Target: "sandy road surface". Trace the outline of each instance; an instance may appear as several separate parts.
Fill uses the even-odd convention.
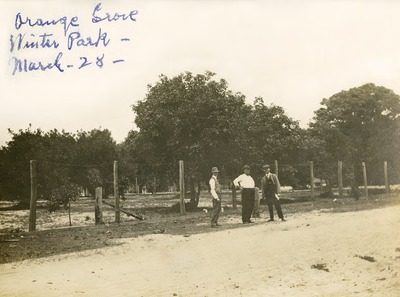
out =
[[[227,296],[400,296],[400,205],[387,208],[356,212],[331,214],[318,211],[292,216],[288,222],[265,223],[265,219],[247,227],[194,235],[188,237],[159,234],[121,241],[123,245],[72,254],[0,265],[0,296]],[[319,264],[328,271],[311,268]],[[372,257],[374,263],[361,258],[365,256]]]

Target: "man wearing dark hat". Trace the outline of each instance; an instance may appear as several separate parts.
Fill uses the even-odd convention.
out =
[[[266,199],[269,211],[270,217],[269,222],[274,220],[274,216],[273,207],[274,205],[279,217],[282,221],[285,221],[281,207],[279,198],[278,194],[280,193],[280,185],[279,180],[276,174],[271,174],[269,165],[264,165],[263,168],[265,174],[261,180],[262,194],[264,199]]]
[[[250,175],[250,166],[246,165],[243,167],[244,173],[236,178],[233,182],[235,187],[239,187],[242,191],[242,221],[244,224],[249,223],[253,222],[250,220],[252,212],[253,212],[255,196],[255,183],[253,179]]]
[[[221,225],[218,224],[218,220],[221,210],[221,190],[220,185],[218,179],[218,175],[219,171],[217,167],[213,167],[212,170],[212,176],[209,182],[210,187],[210,191],[213,198],[213,207],[211,215],[211,227],[214,228]]]

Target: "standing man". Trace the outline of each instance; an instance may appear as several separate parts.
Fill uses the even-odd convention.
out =
[[[274,205],[279,217],[282,221],[285,221],[281,207],[279,198],[278,194],[280,193],[280,185],[279,180],[276,174],[271,174],[269,165],[264,165],[263,168],[265,174],[261,180],[262,194],[266,199],[268,206],[270,217],[269,222],[274,221],[274,216],[273,207]]]
[[[244,173],[236,178],[233,182],[235,187],[239,187],[242,191],[242,222],[245,224],[253,222],[250,220],[253,210],[254,206],[255,194],[255,183],[253,179],[250,175],[250,166],[246,165],[243,167]]]
[[[219,171],[217,167],[213,167],[212,170],[212,176],[209,182],[210,187],[210,191],[213,198],[213,207],[211,215],[211,227],[214,228],[221,225],[218,224],[218,220],[221,210],[221,190],[220,185],[218,179],[218,175]]]

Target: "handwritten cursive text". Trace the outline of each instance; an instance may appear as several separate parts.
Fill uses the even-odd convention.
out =
[[[54,60],[54,62],[44,63],[40,61],[39,62],[29,61],[26,59],[20,59],[16,57],[12,57],[11,59],[14,63],[14,68],[12,74],[13,76],[17,72],[23,72],[40,71],[44,71],[49,70],[54,68],[58,70],[60,71],[58,72],[64,72],[64,70],[61,65],[61,59],[64,53],[60,52],[59,52],[57,56]]]
[[[28,17],[27,17],[23,19],[21,15],[21,13],[17,13],[15,21],[15,27],[18,31],[23,25],[27,25],[31,27],[40,26],[38,27],[50,26],[54,26],[62,23],[65,37],[70,27],[78,27],[79,25],[77,16],[75,16],[70,19],[67,18],[69,17],[64,16],[58,19],[54,20],[43,20],[39,18],[35,20],[33,20]]]
[[[102,9],[101,4],[102,3],[98,3],[95,7],[92,14],[92,22],[94,23],[98,23],[104,21],[112,22],[115,21],[122,20],[124,21],[128,19],[132,21],[136,21],[136,19],[134,16],[138,14],[138,10],[133,10],[131,11],[127,14],[122,14],[118,13],[110,14],[107,12],[104,14],[106,15],[101,17],[96,14]]]

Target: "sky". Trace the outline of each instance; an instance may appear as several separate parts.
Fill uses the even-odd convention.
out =
[[[244,94],[248,104],[252,104],[255,97],[262,96],[265,103],[282,106],[288,115],[306,128],[323,98],[328,98],[336,93],[371,82],[400,93],[400,1],[319,1],[315,0],[291,1],[198,0],[194,1],[145,0],[131,1],[31,1],[0,0],[0,147],[12,139],[7,129],[15,131],[28,128],[29,124],[44,131],[56,129],[74,133],[79,130],[88,131],[97,128],[109,129],[118,143],[123,141],[131,129],[135,128],[132,105],[145,98],[148,85],[157,83],[160,73],[172,77],[186,71],[196,74],[211,71],[228,82],[230,90]],[[29,65],[39,66],[39,62],[50,68],[29,71]],[[37,44],[37,48],[22,48],[26,42]],[[47,46],[40,44],[44,33],[48,39]],[[21,48],[18,50],[18,35],[22,38]],[[44,26],[44,20],[58,22]],[[25,72],[23,64],[26,59],[28,65]],[[100,21],[93,23],[93,15]]]

